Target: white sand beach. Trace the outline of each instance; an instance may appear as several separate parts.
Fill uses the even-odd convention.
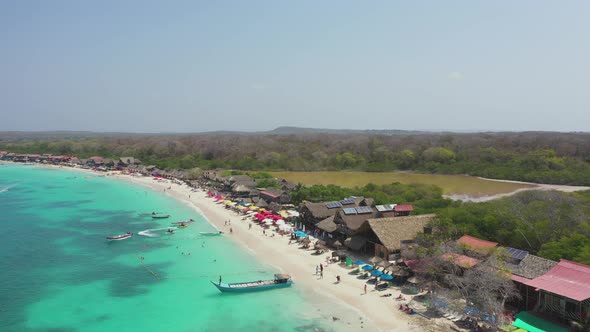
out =
[[[255,224],[249,229],[250,220],[245,220],[208,197],[204,191],[193,192],[188,186],[176,184],[169,181],[156,181],[150,177],[138,177],[114,173],[117,178],[137,184],[147,186],[155,190],[166,194],[192,207],[217,228],[224,231],[225,236],[244,246],[253,253],[262,261],[285,273],[291,274],[297,287],[323,311],[320,315],[332,321],[337,331],[357,331],[370,328],[382,331],[435,331],[448,330],[447,322],[443,320],[428,320],[417,315],[408,315],[398,310],[400,303],[393,299],[401,293],[395,288],[383,292],[375,291],[370,284],[366,295],[362,289],[366,282],[348,274],[349,269],[338,264],[326,264],[326,257],[331,256],[329,252],[319,256],[311,255],[312,251],[301,249],[294,243],[290,245],[288,237],[272,236],[270,231],[264,236],[261,228]],[[321,263],[325,264],[323,279],[315,274],[315,267]],[[359,313],[357,317],[350,317],[350,308]],[[336,275],[341,276],[341,283],[336,283]],[[380,297],[387,293],[392,293],[392,297]],[[231,226],[223,223],[231,219]],[[349,309],[341,312],[337,307]],[[230,234],[230,227],[234,231]]]

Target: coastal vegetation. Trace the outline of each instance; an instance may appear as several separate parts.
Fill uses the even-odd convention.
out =
[[[436,133],[392,131],[330,131],[295,129],[288,131],[278,129],[268,133],[220,133],[173,135],[141,135],[135,134],[101,135],[97,134],[91,135],[74,134],[67,136],[0,134],[0,149],[21,153],[48,153],[64,155],[75,155],[82,158],[98,155],[111,158],[130,156],[138,158],[145,164],[152,164],[165,169],[224,169],[278,171],[355,171],[378,172],[407,171],[438,174],[465,174],[490,178],[553,184],[590,185],[590,133],[553,133],[543,132],[505,133]]]
[[[393,183],[388,185],[369,184],[363,187],[345,188],[334,185],[299,186],[292,194],[293,201],[297,203],[304,201],[327,201],[338,200],[350,196],[361,196],[374,198],[376,204],[389,204],[394,203],[411,204],[415,207],[414,214],[437,213],[434,225],[437,231],[427,239],[431,244],[448,242],[466,234],[499,243],[504,246],[522,249],[545,258],[556,260],[563,258],[590,265],[590,191],[567,193],[556,191],[526,191],[507,197],[487,202],[477,203],[454,201],[442,198],[442,190],[435,185]]]
[[[508,197],[483,203],[465,203],[453,204],[438,210],[435,225],[439,232],[435,240],[443,240],[454,239],[466,234],[497,242],[504,246],[519,248],[549,259],[556,260],[563,258],[590,265],[590,191],[586,191],[574,193],[566,193],[555,191],[525,191]]]

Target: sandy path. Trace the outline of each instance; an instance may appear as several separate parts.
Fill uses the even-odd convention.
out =
[[[452,199],[453,200],[459,200],[469,202],[483,202],[492,200],[513,195],[523,191],[536,190],[541,190],[546,191],[555,190],[565,192],[573,192],[577,191],[590,190],[590,187],[586,186],[553,185],[551,184],[540,184],[528,182],[509,180],[492,179],[488,178],[478,177],[480,179],[490,181],[509,183],[524,184],[529,185],[532,187],[525,188],[521,188],[511,192],[492,195],[476,197],[467,195],[443,195],[443,197]]]

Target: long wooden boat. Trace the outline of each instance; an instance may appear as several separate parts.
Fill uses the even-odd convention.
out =
[[[275,274],[275,278],[272,280],[261,280],[248,282],[236,283],[224,283],[220,282],[216,283],[212,281],[211,282],[214,286],[218,288],[221,292],[240,293],[247,292],[260,291],[273,289],[290,287],[293,283],[290,275],[284,274]]]
[[[170,215],[166,214],[167,215],[159,214],[155,214],[150,216],[154,219],[165,219],[170,217]]]
[[[125,233],[127,234],[123,234],[112,236],[110,236],[106,237],[107,240],[114,241],[124,240],[129,238],[134,234],[130,232]]]
[[[221,231],[217,231],[219,232],[200,232],[200,235],[203,236],[220,236],[224,233]]]

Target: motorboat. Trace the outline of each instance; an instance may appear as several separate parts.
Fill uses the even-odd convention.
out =
[[[112,236],[107,236],[106,239],[111,241],[115,241],[124,240],[129,238],[132,237],[133,233],[129,232],[126,232],[128,233]]]

